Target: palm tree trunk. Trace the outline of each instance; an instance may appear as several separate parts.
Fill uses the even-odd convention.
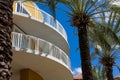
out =
[[[114,80],[113,77],[113,73],[112,75],[113,71],[112,66],[105,66],[104,69],[105,67],[106,77],[107,75],[107,80]]]
[[[12,24],[13,23],[12,20],[13,20],[12,17],[12,8],[13,0],[0,0],[0,80],[12,80],[10,79],[11,77],[11,68],[12,54],[12,49],[11,38]]]
[[[82,68],[83,80],[93,80],[92,71],[92,69],[90,59],[89,45],[89,44],[87,32],[87,30],[86,26],[82,26],[78,27],[78,32],[79,40],[79,44],[81,56],[81,62]]]

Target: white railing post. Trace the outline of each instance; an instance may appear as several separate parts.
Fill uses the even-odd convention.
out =
[[[35,13],[33,16],[31,15],[28,16],[33,17],[37,20],[39,20],[39,16],[38,15],[40,11],[43,15],[43,18],[45,19],[43,19],[45,23],[46,23],[53,27],[64,36],[64,37],[67,41],[67,36],[65,31],[62,25],[56,20],[56,24],[54,21],[54,18],[50,15],[44,11],[40,9],[36,8],[38,7],[33,7],[29,5],[27,5],[20,2],[18,2],[20,5],[19,13],[24,14],[25,14],[23,11],[24,5],[26,6],[34,9]],[[18,5],[17,4],[16,9],[17,9]],[[28,14],[27,13],[27,15],[28,15]],[[52,21],[52,22],[51,23],[51,21]],[[16,10],[16,11],[17,11],[17,10]]]
[[[17,49],[20,48],[21,40],[21,34],[16,34],[18,39],[16,39],[18,43]]]
[[[21,7],[20,5],[21,9],[21,13],[23,13],[23,3],[19,2],[21,3]]]
[[[59,48],[51,43],[41,39],[31,36],[19,33],[16,33],[14,32],[12,33],[13,37],[12,36],[13,41],[12,42],[14,43],[12,43],[14,47],[18,47],[18,48],[26,51],[26,52],[38,54],[41,53],[39,51],[37,52],[38,48],[39,50],[40,45],[43,50],[43,53],[45,53],[44,56],[50,55],[51,56],[59,60],[69,67],[70,69],[70,62],[68,56],[63,52],[65,51],[63,51]],[[27,50],[32,50],[32,52],[30,52]],[[40,43],[39,41],[40,39]],[[17,45],[16,43],[17,41]],[[32,49],[31,47],[32,45]]]

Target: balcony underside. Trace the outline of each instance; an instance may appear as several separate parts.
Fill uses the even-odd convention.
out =
[[[13,66],[12,70],[13,68],[13,75],[12,80],[21,80],[19,79],[20,77],[20,70],[27,68],[31,69],[36,72],[43,77],[44,80],[73,80],[73,78],[70,70],[61,64],[53,60],[48,58],[49,57],[51,56],[45,55],[43,56],[37,55],[30,53],[26,53],[22,51],[13,51],[14,56],[13,57],[12,68]]]
[[[41,38],[42,39],[43,39],[50,42],[54,44],[60,48],[68,54],[69,54],[69,47],[68,43],[62,35],[53,28],[49,26],[51,25],[49,25],[44,23],[36,20],[34,19],[33,19],[27,15],[26,16],[22,14],[14,14],[14,23],[20,27],[25,33],[26,31],[26,34]]]

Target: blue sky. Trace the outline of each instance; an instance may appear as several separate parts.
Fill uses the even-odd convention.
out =
[[[71,25],[69,21],[70,19],[70,17],[63,11],[59,8],[57,8],[56,11],[56,17],[58,21],[62,24],[65,29],[68,36],[68,40],[70,47],[70,55],[71,65],[71,69],[74,75],[76,75],[82,72],[80,66],[81,68],[80,54],[78,47],[79,46],[78,43],[78,36],[76,35],[77,31],[76,28],[75,28],[71,26],[69,25]],[[41,7],[40,5],[40,8],[49,13],[50,13],[49,9],[42,5]],[[119,74],[119,70],[118,72],[117,68],[114,67],[114,70],[113,75],[116,76]],[[61,8],[61,5],[64,9],[65,10],[67,11],[68,9],[62,5],[61,4],[59,5]],[[94,64],[98,64],[98,62],[94,61],[91,62]]]

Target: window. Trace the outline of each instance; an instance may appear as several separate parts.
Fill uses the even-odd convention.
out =
[[[24,13],[24,14],[28,14],[28,13],[23,7],[23,5],[22,7],[20,3],[21,2],[17,3],[17,12]]]
[[[13,32],[24,33],[24,31],[23,31],[15,25],[13,25]]]

